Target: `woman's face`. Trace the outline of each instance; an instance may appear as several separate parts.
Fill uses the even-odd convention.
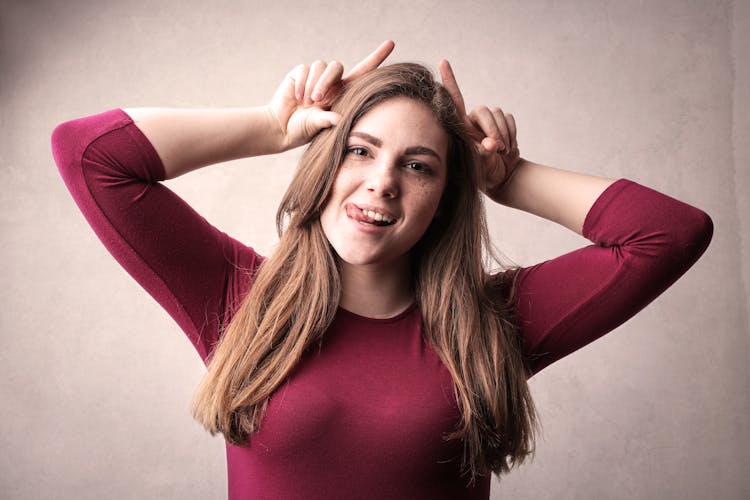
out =
[[[408,252],[422,236],[434,218],[446,184],[448,136],[430,109],[418,101],[403,97],[396,97],[380,103],[364,115],[353,127],[348,138],[344,159],[337,173],[331,193],[320,217],[323,230],[339,257],[352,265],[385,264],[408,258]]]

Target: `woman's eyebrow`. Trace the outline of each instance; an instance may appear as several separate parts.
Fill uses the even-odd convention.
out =
[[[442,161],[442,159],[438,153],[431,149],[423,146],[416,146],[414,147],[410,147],[405,150],[405,154],[418,155],[427,155],[435,157],[438,161]]]
[[[369,134],[363,132],[353,131],[350,132],[350,136],[358,137],[366,140],[372,144],[377,147],[381,147],[383,142],[379,139]]]
[[[413,146],[406,149],[404,154],[425,155],[433,156],[440,161],[442,161],[442,159],[438,153],[428,147],[422,146]],[[367,133],[356,131],[350,132],[350,136],[359,137],[369,142],[376,147],[382,147],[382,140]]]

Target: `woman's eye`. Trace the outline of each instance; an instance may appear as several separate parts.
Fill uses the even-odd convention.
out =
[[[347,151],[348,153],[353,154],[357,156],[367,156],[368,152],[365,148],[356,146],[352,146],[354,147],[349,147]]]
[[[406,166],[410,169],[421,172],[429,172],[429,168],[426,164],[419,162],[413,161],[406,164]]]

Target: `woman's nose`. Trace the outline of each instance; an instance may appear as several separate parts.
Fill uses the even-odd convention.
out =
[[[370,170],[367,180],[367,189],[378,197],[393,198],[397,197],[399,193],[397,165],[390,161],[384,161]]]

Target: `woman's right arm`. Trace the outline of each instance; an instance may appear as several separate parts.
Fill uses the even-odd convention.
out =
[[[158,108],[128,108],[124,110],[149,140],[157,152],[163,164],[166,179],[170,179],[204,166],[240,158],[278,153],[306,144],[319,130],[335,125],[341,117],[327,109],[343,85],[380,65],[395,47],[392,41],[386,41],[344,76],[342,63],[316,61],[309,66],[300,64],[287,74],[268,105],[248,108],[189,110]]]
[[[63,123],[56,128],[52,137],[53,153],[61,175],[75,201],[94,231],[113,256],[137,282],[155,298],[185,332],[204,361],[218,339],[218,332],[234,297],[240,297],[249,284],[249,273],[238,272],[238,268],[252,269],[260,263],[253,251],[215,228],[159,181],[165,179],[165,170],[157,153],[147,138],[122,110],[112,110],[104,113]]]
[[[269,106],[246,108],[206,109],[129,108],[123,110],[149,140],[158,154],[163,164],[166,179],[170,179],[204,166],[241,158],[277,153],[282,151],[282,132]]]
[[[255,252],[215,228],[161,182],[205,165],[242,157],[276,152],[303,144],[320,129],[335,123],[336,115],[326,110],[324,104],[344,81],[336,64],[315,63],[311,66],[299,66],[287,75],[268,106],[227,110],[195,110],[143,109],[114,110],[64,123],[55,128],[52,139],[53,154],[65,183],[89,224],[110,252],[135,280],[158,301],[186,333],[204,361],[218,340],[220,326],[226,323],[248,289],[251,271],[261,262]],[[354,68],[347,78],[353,79],[379,65],[394,47],[387,42]]]

